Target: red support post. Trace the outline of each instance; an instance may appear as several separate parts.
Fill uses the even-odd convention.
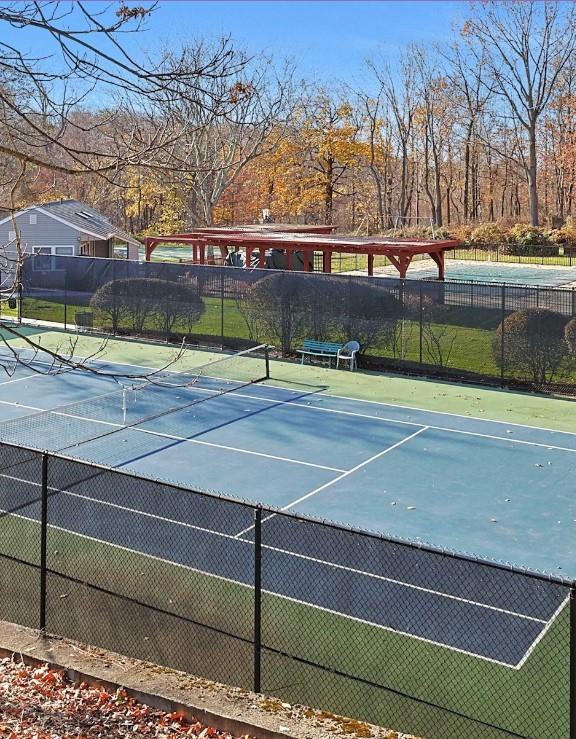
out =
[[[332,273],[332,250],[323,250],[323,273]]]
[[[292,247],[286,247],[284,254],[285,254],[284,265],[285,269],[287,270],[291,270],[292,268],[292,257],[293,253],[292,251]]]
[[[151,261],[151,256],[157,244],[156,240],[146,237],[145,240],[145,261]]]
[[[401,279],[405,279],[407,271],[412,259],[412,256],[407,254],[401,254],[399,260],[400,266],[399,270]]]
[[[369,276],[373,276],[374,262],[374,254],[368,254],[368,274]]]
[[[430,252],[429,255],[438,266],[438,279],[442,282],[445,278],[445,268],[444,251],[438,251],[436,252]]]
[[[258,267],[262,269],[266,268],[265,267],[265,246],[261,243],[259,246],[259,254]]]

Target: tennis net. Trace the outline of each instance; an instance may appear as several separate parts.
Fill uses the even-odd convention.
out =
[[[62,452],[86,443],[185,409],[196,404],[206,402],[249,385],[264,381],[269,378],[268,348],[265,344],[217,359],[185,372],[166,372],[151,375],[150,379],[127,385],[98,396],[0,423],[0,440],[44,451]]]

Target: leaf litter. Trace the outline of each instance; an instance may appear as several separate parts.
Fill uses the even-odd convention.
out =
[[[0,739],[87,739],[131,737],[198,737],[202,739],[235,739],[232,735],[194,721],[188,721],[181,713],[169,713],[149,707],[129,697],[122,687],[113,692],[91,687],[85,683],[75,684],[68,681],[62,671],[51,668],[46,664],[39,666],[30,666],[13,658],[0,659]],[[247,734],[243,739],[250,739]]]

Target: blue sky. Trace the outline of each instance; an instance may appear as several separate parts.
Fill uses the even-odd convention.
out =
[[[146,51],[152,55],[166,43],[178,47],[199,38],[213,38],[230,33],[236,43],[252,53],[265,51],[280,59],[287,57],[297,62],[298,77],[326,84],[342,82],[355,83],[362,79],[365,59],[384,53],[392,56],[411,42],[442,43],[449,40],[454,25],[460,26],[467,13],[468,3],[445,0],[390,0],[281,0],[273,2],[268,0],[205,1],[201,0],[163,0],[153,13],[142,32],[122,35],[122,42],[131,52]],[[49,53],[51,45],[44,34],[39,44],[37,33],[30,29],[13,29],[0,23],[0,40],[13,44],[21,50]],[[100,0],[90,0],[86,5],[93,13],[107,8],[114,12],[116,2],[107,3]],[[127,0],[128,5],[147,5],[149,0]]]
[[[148,25],[149,31],[141,36],[137,43],[153,49],[160,39],[180,41],[229,33],[250,51],[263,50],[280,57],[290,57],[294,59],[302,76],[324,82],[340,80],[351,82],[361,76],[364,60],[382,50],[393,53],[411,42],[443,42],[450,37],[452,24],[459,24],[466,15],[467,2],[430,1],[326,0],[321,1],[291,0],[272,2],[265,0],[210,1],[167,0],[155,11]]]

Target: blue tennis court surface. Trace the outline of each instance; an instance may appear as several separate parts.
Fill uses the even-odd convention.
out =
[[[576,282],[576,267],[532,264],[519,264],[491,261],[478,262],[470,260],[446,259],[446,279],[451,280],[463,280],[477,282],[494,282],[521,285],[537,286],[536,285],[557,287],[566,286]],[[435,279],[437,275],[437,267],[430,259],[422,262],[415,261],[407,275],[409,279]],[[378,268],[379,274],[396,276],[395,267]]]
[[[66,447],[63,454],[185,485],[386,534],[395,537],[574,578],[576,574],[576,434],[326,395],[322,389],[304,385],[290,389],[261,384],[244,387],[130,427],[123,426],[120,407],[113,418],[86,420],[64,410],[59,414],[69,426],[107,435]],[[529,580],[519,592],[514,574],[495,570],[487,582],[466,583],[466,561],[445,559],[441,568],[407,567],[407,557],[439,556],[408,548],[399,565],[391,555],[384,570],[369,556],[370,539],[345,553],[330,545],[329,537],[295,543],[289,531],[295,520],[278,514],[264,519],[263,530],[274,533],[263,574],[265,590],[330,611],[330,592],[350,592],[345,616],[517,668],[563,609],[565,592],[553,584]],[[242,551],[253,546],[250,520],[216,526],[213,512],[185,511],[184,499],[176,490],[159,501],[144,495],[120,501],[61,488],[67,504],[56,506],[51,523],[79,534],[236,581]],[[110,379],[74,372],[48,377],[21,368],[0,384],[0,421],[29,416],[31,430],[35,413],[101,395],[119,387]],[[166,398],[166,404],[208,398],[214,393],[209,377],[189,388],[158,388],[151,392]],[[9,509],[6,498],[20,484],[16,475],[5,470],[1,508]],[[30,437],[29,444],[38,448],[58,449],[58,439]],[[190,525],[205,542],[191,557],[188,535]],[[211,554],[224,536],[228,554],[214,562]],[[18,513],[37,520],[40,505],[34,502]],[[248,568],[239,581],[250,584],[254,573]]]

